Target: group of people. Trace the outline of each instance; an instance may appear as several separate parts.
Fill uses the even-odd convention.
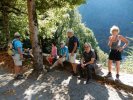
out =
[[[59,65],[64,66],[63,63],[65,61],[69,61],[72,65],[72,75],[75,76],[79,75],[81,77],[79,78],[84,78],[86,73],[87,79],[87,83],[91,80],[93,76],[92,74],[95,68],[96,64],[96,55],[90,43],[85,43],[83,47],[84,47],[84,49],[81,60],[80,64],[77,65],[76,62],[76,55],[79,44],[79,42],[78,38],[74,35],[74,31],[71,29],[70,28],[67,32],[68,39],[68,43],[65,43],[63,40],[60,44],[60,50],[59,54],[58,53],[57,55],[57,50],[56,43],[53,42],[52,45],[51,55],[46,58],[47,60],[51,65],[50,69],[51,68],[53,68]],[[114,25],[114,26],[111,27],[110,31],[111,35],[109,38],[108,46],[110,47],[110,51],[108,61],[108,71],[109,71],[107,75],[106,74],[107,79],[108,77],[112,77],[112,64],[114,60],[116,63],[116,78],[119,79],[120,63],[121,59],[122,61],[121,53],[127,46],[128,45],[128,41],[126,38],[119,34],[120,32],[120,31],[119,27]],[[20,68],[22,68],[22,60],[20,59],[23,59],[22,43],[20,41],[20,35],[19,33],[15,33],[15,38],[13,41],[15,40],[16,41],[14,44],[16,52],[13,58],[16,66],[15,73],[16,74],[15,78],[23,77],[20,71]],[[121,42],[124,42],[124,45],[122,46],[121,47]],[[57,60],[57,56],[59,55],[59,58]]]
[[[71,36],[70,39],[72,38],[74,38],[76,39],[72,41],[70,40],[69,42],[71,41],[71,45],[72,44],[74,44],[73,47],[70,45],[70,47],[68,42],[68,47],[66,46],[64,42],[61,42],[60,46],[61,44],[61,46],[58,60],[56,61],[53,60],[56,59],[57,59],[57,48],[55,44],[53,42],[52,46],[51,55],[46,58],[48,62],[52,65],[50,68],[51,69],[59,65],[59,63],[62,67],[63,66],[63,62],[65,61],[69,61],[72,65],[73,69],[72,74],[73,76],[77,76],[79,72],[80,76],[79,78],[85,78],[87,74],[87,83],[91,78],[92,80],[92,74],[96,65],[96,56],[94,51],[93,51],[90,43],[85,43],[84,46],[84,50],[83,55],[81,60],[81,64],[77,64],[79,65],[77,67],[76,60],[76,51],[73,51],[75,45],[78,46],[76,45],[78,41],[75,41],[77,40],[72,31],[70,32],[72,33],[68,33],[69,35],[67,36]],[[84,72],[84,69],[88,70],[86,71],[87,73]],[[77,46],[76,49],[74,50],[77,50]],[[71,53],[75,52],[74,53],[74,54]],[[72,51],[69,51],[70,50]]]
[[[66,61],[68,61],[72,64],[73,70],[72,72],[74,76],[77,74],[76,69],[76,63],[75,65],[76,59],[76,55],[78,46],[78,42],[79,42],[77,37],[73,35],[75,34],[74,33],[73,30],[69,29],[67,32],[68,40],[67,46],[64,41],[63,41],[60,43],[61,47],[59,54],[59,59],[50,67],[52,68],[58,65],[59,64],[61,64],[63,67],[63,62]],[[48,58],[47,56],[47,60],[51,65],[53,61],[54,63],[54,59],[57,59],[57,48],[55,44],[56,43],[52,43],[52,47],[51,54]]]

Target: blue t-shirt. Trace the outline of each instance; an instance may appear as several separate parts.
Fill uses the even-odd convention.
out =
[[[64,47],[60,49],[60,55],[64,56],[62,55],[66,54],[66,60],[68,60],[69,52],[68,53],[68,48],[69,47],[65,46]]]
[[[18,49],[19,47],[22,53],[23,50],[23,46],[21,41],[16,39],[15,38],[12,42],[15,52],[16,53],[18,53]]]

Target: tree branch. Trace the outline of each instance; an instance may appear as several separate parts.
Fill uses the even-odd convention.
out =
[[[11,13],[20,14],[28,14],[24,12],[17,8],[13,7],[10,5],[8,6],[1,6],[0,9],[2,12],[5,8],[10,9],[6,12],[10,13],[13,12]]]

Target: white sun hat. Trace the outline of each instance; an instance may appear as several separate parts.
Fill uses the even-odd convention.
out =
[[[118,26],[114,25],[110,28],[110,33],[111,35],[113,31],[116,30],[117,30],[119,34],[120,30]]]

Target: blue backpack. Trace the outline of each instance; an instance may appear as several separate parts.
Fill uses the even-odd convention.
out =
[[[15,46],[14,46],[16,41],[19,41],[17,40],[13,40],[12,42],[8,44],[8,49],[7,53],[11,56],[14,56],[15,54],[16,49]]]

